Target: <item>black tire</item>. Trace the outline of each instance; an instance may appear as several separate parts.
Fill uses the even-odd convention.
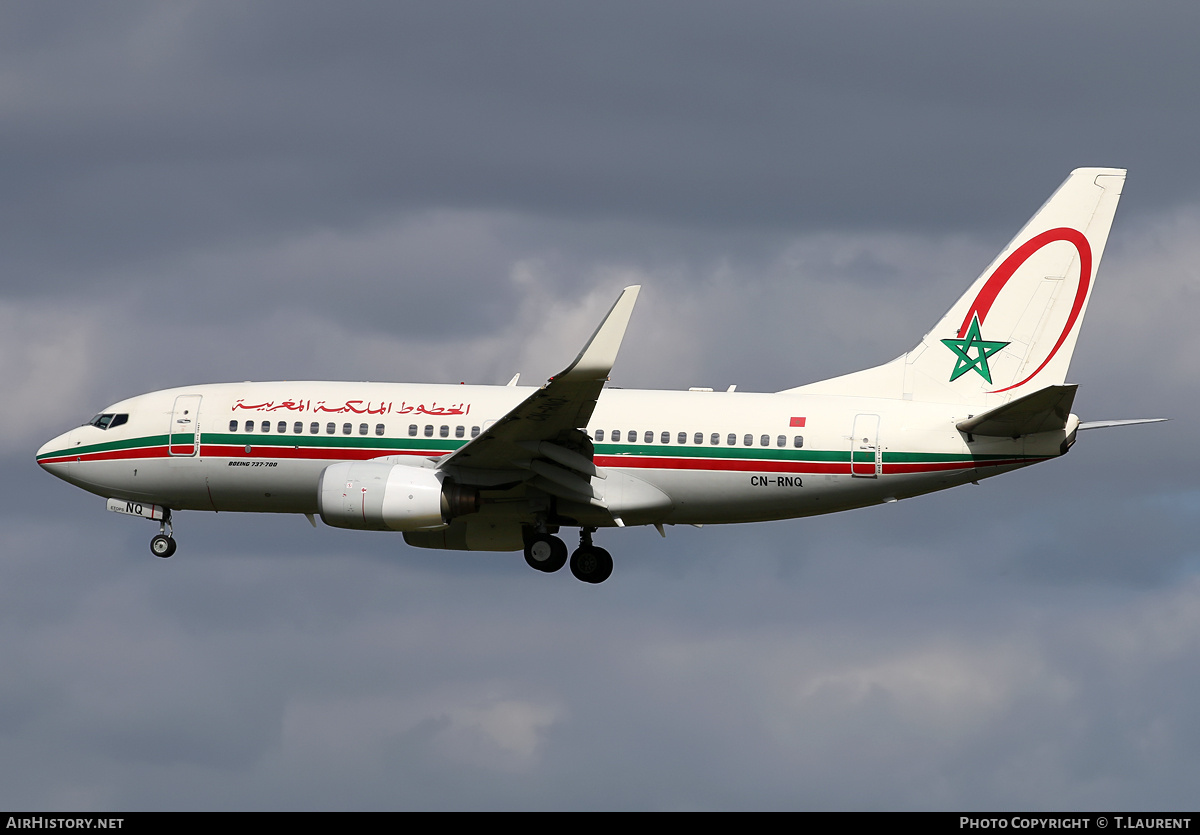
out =
[[[526,561],[532,568],[547,573],[552,573],[561,569],[566,564],[568,554],[566,545],[562,540],[555,536],[545,534],[533,535],[527,542],[524,551]]]
[[[613,568],[613,561],[611,555],[605,549],[594,546],[583,546],[576,550],[570,560],[572,574],[581,581],[594,584],[602,583],[611,575]]]
[[[150,550],[155,556],[166,559],[172,556],[176,550],[176,544],[173,538],[162,534],[153,537],[150,544]]]

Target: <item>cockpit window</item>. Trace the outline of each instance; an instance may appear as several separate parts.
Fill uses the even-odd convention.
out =
[[[112,428],[125,424],[128,420],[129,415],[126,413],[101,413],[92,418],[86,425],[94,426],[102,430],[106,430]]]

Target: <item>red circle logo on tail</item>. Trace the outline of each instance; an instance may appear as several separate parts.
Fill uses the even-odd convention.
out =
[[[1087,297],[1092,272],[1092,255],[1090,246],[1085,236],[1077,230],[1065,227],[1058,227],[1038,234],[1021,245],[993,272],[968,309],[958,332],[959,340],[965,337],[975,316],[980,324],[984,322],[990,309],[1001,291],[1018,268],[1036,252],[1047,245],[1059,241],[1065,241],[1075,246],[1080,258],[1080,269],[1078,286],[1070,312],[1062,331],[1054,345],[1038,367],[1024,379],[993,392],[1000,393],[1023,385],[1039,373],[1050,361],[1061,347],[1077,321]]]

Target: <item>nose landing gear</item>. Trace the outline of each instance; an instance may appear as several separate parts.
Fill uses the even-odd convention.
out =
[[[151,553],[160,558],[169,558],[176,552],[176,543],[173,537],[173,527],[169,507],[165,511],[161,521],[159,533],[152,538],[150,544]]]

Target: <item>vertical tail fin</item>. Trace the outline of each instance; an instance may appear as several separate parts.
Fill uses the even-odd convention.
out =
[[[1074,171],[945,315],[913,350],[889,364],[791,391],[866,395],[994,407],[1048,386],[1063,384],[1127,172],[1121,169],[1083,168]]]
[[[990,405],[1064,382],[1127,172],[1121,169],[1083,168],[1075,170],[925,338],[906,358],[904,393],[917,400],[942,400]]]

